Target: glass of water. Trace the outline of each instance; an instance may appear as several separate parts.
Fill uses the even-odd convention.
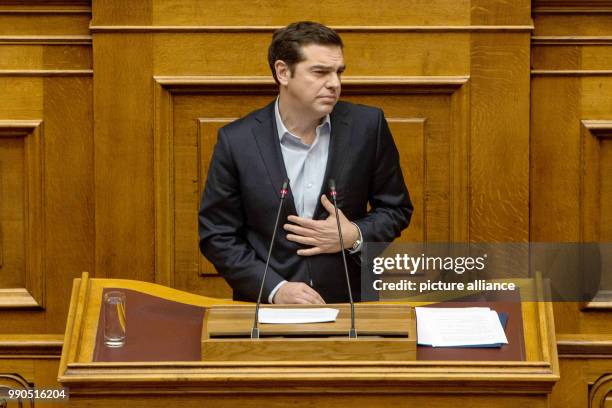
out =
[[[121,347],[125,345],[126,337],[126,298],[125,293],[118,291],[111,291],[104,294],[103,302],[104,312],[104,342],[107,347]]]

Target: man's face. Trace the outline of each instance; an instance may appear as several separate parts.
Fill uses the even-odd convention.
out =
[[[341,88],[341,75],[345,68],[342,49],[337,46],[330,46],[314,44],[302,46],[302,53],[304,60],[294,65],[292,75],[286,71],[284,75],[279,76],[279,80],[286,88],[284,94],[292,107],[314,118],[320,118],[330,113],[339,99]]]

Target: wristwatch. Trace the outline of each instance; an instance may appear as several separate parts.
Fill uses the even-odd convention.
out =
[[[362,244],[362,237],[361,230],[358,225],[353,222],[351,222],[357,229],[359,234],[357,238],[354,242],[349,250],[349,253],[353,254],[357,252],[360,248]]]
[[[357,238],[357,239],[353,244],[351,248],[351,251],[355,251],[360,247],[361,243],[361,239]]]

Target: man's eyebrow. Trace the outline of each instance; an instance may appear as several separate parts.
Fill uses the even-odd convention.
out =
[[[333,71],[334,69],[334,67],[333,66],[321,65],[315,65],[310,68],[312,70],[318,70]],[[338,67],[338,71],[344,71],[346,68],[346,66],[344,65]]]

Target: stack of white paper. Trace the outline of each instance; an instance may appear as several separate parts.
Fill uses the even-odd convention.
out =
[[[336,320],[339,310],[330,308],[306,308],[302,309],[294,308],[285,309],[275,308],[267,308],[259,310],[259,323],[287,324],[310,323],[332,322]]]
[[[435,347],[470,346],[498,344],[498,343],[507,344],[507,339],[497,313],[489,308],[483,307],[453,308],[438,308],[416,307],[417,325],[417,336],[419,345],[429,345]]]

